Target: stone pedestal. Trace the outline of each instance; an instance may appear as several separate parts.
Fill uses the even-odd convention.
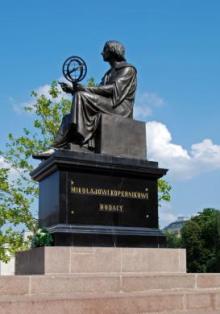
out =
[[[185,250],[179,249],[107,248],[47,247],[38,248],[25,252],[18,253],[16,257],[16,276],[0,276],[0,314],[39,314],[43,313],[72,314],[194,314],[219,314],[220,308],[220,274],[185,274],[186,267]]]
[[[33,274],[70,274],[93,274],[114,273],[120,275],[131,273],[186,273],[186,255],[184,249],[158,249],[136,248],[102,248],[98,247],[94,248],[88,247],[42,247],[40,248],[35,248],[28,251],[20,252],[16,254],[16,275]]]
[[[39,206],[39,221],[41,227],[45,227],[54,235],[55,245],[94,246],[144,247],[163,247],[165,243],[165,237],[158,227],[158,203],[157,180],[165,174],[168,170],[159,168],[157,163],[139,159],[115,157],[109,155],[66,151],[58,150],[49,159],[41,163],[31,174],[33,178],[39,182],[40,189]]]

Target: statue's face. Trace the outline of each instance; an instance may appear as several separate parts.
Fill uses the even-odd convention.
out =
[[[103,50],[101,54],[103,56],[103,60],[105,61],[109,61],[110,54],[109,51],[108,47],[104,46]]]

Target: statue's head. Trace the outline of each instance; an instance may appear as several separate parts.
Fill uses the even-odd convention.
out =
[[[109,41],[107,41],[104,46],[102,54],[104,61],[109,61],[113,60],[118,61],[126,61],[125,56],[125,49],[123,45],[120,42],[113,40]]]

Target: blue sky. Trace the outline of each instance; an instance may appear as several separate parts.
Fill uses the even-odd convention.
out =
[[[136,102],[136,118],[147,122],[148,134],[148,157],[159,161],[160,165],[170,169],[167,178],[173,187],[171,203],[161,207],[161,223],[165,224],[179,215],[189,216],[205,207],[220,208],[219,182],[220,178],[220,110],[219,89],[220,57],[220,2],[216,0],[142,0],[132,1],[128,0],[94,1],[53,0],[23,1],[8,0],[1,3],[0,20],[1,55],[0,62],[0,104],[1,108],[0,121],[1,128],[0,139],[0,147],[3,147],[8,133],[21,134],[22,127],[31,125],[31,118],[19,110],[24,102],[30,101],[30,92],[41,87],[60,77],[62,63],[70,55],[79,55],[86,60],[88,67],[88,78],[93,76],[98,82],[108,67],[102,60],[100,53],[105,41],[111,39],[117,39],[126,45],[128,61],[136,66],[138,71],[138,88]]]

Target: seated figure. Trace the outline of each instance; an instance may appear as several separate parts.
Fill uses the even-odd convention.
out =
[[[110,68],[104,76],[99,86],[91,87],[86,87],[78,83],[74,88],[65,83],[60,83],[63,91],[74,95],[72,108],[70,113],[63,117],[61,125],[54,142],[54,148],[64,148],[69,143],[74,143],[88,148],[92,150],[94,149],[94,138],[100,119],[102,113],[110,115],[119,115],[128,118],[133,118],[133,109],[136,87],[136,76],[137,72],[134,66],[127,63],[125,57],[125,50],[122,44],[116,41],[106,41],[102,54],[104,60],[110,64]]]
[[[83,147],[92,151],[95,151],[95,135],[101,119],[101,115],[103,114],[120,116],[126,118],[133,118],[133,110],[137,81],[137,72],[134,66],[126,62],[125,55],[125,49],[123,45],[117,41],[107,41],[105,44],[102,52],[103,60],[109,63],[110,69],[106,72],[99,85],[94,87],[86,87],[80,84],[73,85],[74,87],[64,83],[60,83],[64,92],[69,93],[73,95],[73,102],[71,112],[63,117],[62,122],[55,138],[53,145],[55,149],[69,149],[71,145],[69,144],[75,144],[79,147]],[[53,148],[47,151],[33,155],[33,158],[40,159],[45,159],[55,152]]]

